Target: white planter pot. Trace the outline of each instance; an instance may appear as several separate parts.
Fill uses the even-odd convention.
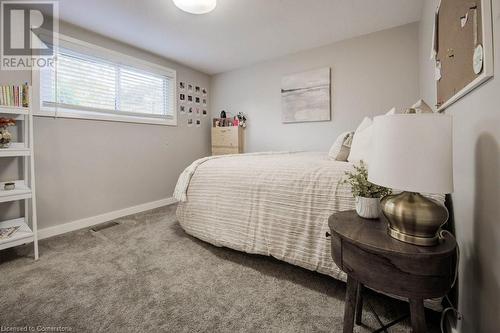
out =
[[[357,214],[361,217],[371,219],[375,219],[379,217],[381,208],[380,207],[380,198],[373,198],[359,197],[355,197],[356,203],[355,205]]]

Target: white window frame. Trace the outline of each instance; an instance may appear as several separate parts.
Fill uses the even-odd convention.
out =
[[[54,117],[122,122],[160,125],[171,126],[177,126],[177,86],[176,71],[172,69],[137,58],[65,35],[58,33],[54,38],[59,38],[59,46],[65,48],[78,52],[92,56],[102,58],[111,62],[134,68],[155,74],[168,77],[172,79],[173,93],[171,104],[173,109],[172,114],[165,118],[132,115],[128,114],[110,113],[108,109],[106,112],[92,111],[88,111],[59,106],[43,106],[40,97],[41,93],[40,70],[32,70],[33,102],[33,112],[34,116]]]

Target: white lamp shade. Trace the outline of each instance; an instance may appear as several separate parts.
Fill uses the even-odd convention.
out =
[[[217,4],[217,0],[173,0],[174,4],[180,9],[186,12],[194,14],[204,14],[214,10]]]
[[[453,192],[452,151],[452,117],[447,115],[436,114],[402,114],[378,116],[374,118],[373,131],[372,154],[368,168],[368,180],[375,184],[398,190],[426,193],[444,194]]]

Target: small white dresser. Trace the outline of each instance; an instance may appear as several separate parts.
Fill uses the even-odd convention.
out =
[[[236,154],[244,152],[244,131],[242,127],[236,126],[230,126],[228,127],[212,127],[212,132],[211,136],[212,140],[212,155]]]

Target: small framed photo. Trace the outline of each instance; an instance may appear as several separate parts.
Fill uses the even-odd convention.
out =
[[[200,94],[201,88],[199,86],[195,86],[195,92],[196,94]]]
[[[193,85],[192,84],[188,84],[187,87],[188,92],[192,92],[193,90]]]
[[[187,127],[192,127],[193,125],[193,120],[194,119],[190,118],[188,119],[187,120]]]
[[[193,96],[189,95],[187,97],[188,102],[191,103],[193,102]]]
[[[207,99],[205,98],[203,98],[203,106],[207,106]]]
[[[181,81],[179,83],[179,89],[182,91],[186,90],[185,89],[185,82]]]
[[[208,116],[206,115],[208,114],[206,109],[203,109],[202,111],[202,115],[204,116]]]
[[[179,96],[179,98],[181,101],[185,101],[185,94],[181,93]]]
[[[200,110],[201,109],[197,108],[194,110],[196,111],[196,115],[199,116],[200,114]]]
[[[189,107],[188,112],[190,114],[194,113],[193,112],[193,107]]]
[[[181,104],[179,106],[179,111],[181,114],[185,114],[186,112],[186,110],[185,105]]]
[[[200,104],[200,97],[195,97],[195,102],[196,104]]]
[[[202,88],[202,92],[203,96],[205,96],[206,98],[208,91],[207,93],[207,89],[206,88]]]
[[[198,119],[196,121],[196,127],[201,127],[201,121],[202,120]]]

